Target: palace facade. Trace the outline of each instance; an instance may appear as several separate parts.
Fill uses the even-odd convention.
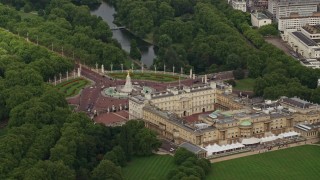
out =
[[[169,88],[164,92],[159,92],[148,94],[142,94],[135,96],[129,97],[129,119],[143,119],[147,127],[154,130],[160,135],[178,144],[185,142],[189,142],[201,146],[205,146],[209,144],[229,144],[239,142],[243,139],[253,137],[261,138],[271,134],[278,134],[294,130],[300,127],[299,124],[320,124],[320,112],[317,104],[313,104],[295,97],[291,98],[284,97],[275,102],[269,101],[249,105],[242,103],[240,99],[229,94],[232,92],[232,86],[221,83],[211,82],[207,84],[195,85],[191,87],[173,87]],[[320,126],[313,126],[312,131],[316,137]],[[309,129],[304,129],[300,128],[301,131]]]

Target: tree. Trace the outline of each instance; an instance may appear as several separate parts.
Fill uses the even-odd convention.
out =
[[[131,39],[130,48],[130,56],[131,58],[140,60],[141,58],[141,53],[137,46],[137,42],[133,39],[132,41]]]
[[[138,36],[143,38],[146,34],[150,32],[153,26],[154,21],[153,23],[152,15],[148,9],[144,7],[133,7],[135,8],[131,10],[129,16],[128,14],[129,24],[129,28]]]
[[[60,161],[53,162],[46,160],[48,161],[40,161],[30,169],[25,172],[25,177],[23,178],[27,180],[40,179],[59,179],[66,180],[75,179],[75,172],[69,168]]]
[[[159,7],[158,10],[158,17],[157,21],[160,23],[166,20],[169,20],[174,18],[174,9],[166,2],[161,2]]]
[[[175,152],[174,156],[174,160],[175,164],[179,165],[183,163],[186,160],[191,157],[196,157],[195,154],[194,154],[186,149],[184,148],[177,148],[179,149]]]
[[[27,13],[31,12],[32,10],[32,8],[30,4],[28,3],[27,2],[23,8],[24,12]]]
[[[268,24],[270,25],[265,25],[259,28],[258,32],[262,35],[264,36],[268,36],[272,35],[275,36],[279,34],[279,32],[277,28],[277,25],[275,24]]]
[[[211,168],[211,163],[208,159],[202,158],[200,160],[199,158],[196,162],[196,165],[200,166],[205,172],[207,174],[210,172]]]
[[[313,90],[311,97],[311,101],[315,103],[318,103],[319,105],[320,101],[320,88],[315,88],[317,89]]]
[[[233,71],[233,75],[236,80],[243,79],[245,76],[245,72],[241,69],[239,68]]]
[[[125,153],[121,147],[119,146],[115,146],[112,151],[116,154],[119,165],[123,167],[124,166],[126,165],[126,158]]]
[[[157,138],[155,133],[149,129],[143,128],[141,129],[140,129],[138,133],[135,137],[135,141],[137,142],[137,147],[135,151],[138,155],[151,155],[153,150],[157,150],[161,145],[160,141]]]
[[[168,48],[172,43],[172,39],[166,34],[164,34],[160,36],[159,39],[158,46],[161,48]]]
[[[121,180],[124,179],[122,174],[121,172],[121,168],[118,166],[117,166],[112,162],[108,160],[102,160],[99,164],[92,172],[92,179],[96,180],[105,179]]]

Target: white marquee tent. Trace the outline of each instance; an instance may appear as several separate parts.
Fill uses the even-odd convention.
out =
[[[261,142],[261,139],[256,138],[254,137],[250,137],[252,138],[244,139],[243,139],[241,143],[245,145],[248,145],[257,144]]]
[[[207,155],[209,156],[215,153],[218,153],[227,151],[231,150],[240,149],[246,146],[242,145],[244,144],[238,143],[233,144],[235,143],[231,144],[229,144],[220,146],[216,144],[212,145],[208,145],[205,149],[207,151]]]

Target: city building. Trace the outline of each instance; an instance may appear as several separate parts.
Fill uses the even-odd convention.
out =
[[[320,128],[320,123],[315,123],[317,124],[299,124],[295,126],[294,127],[295,132],[301,133],[300,134],[308,139],[319,137],[318,136]]]
[[[298,124],[313,124],[320,123],[320,112],[317,105],[300,99],[295,97],[291,98],[283,97],[276,101],[266,101],[253,104],[251,103],[246,104],[240,99],[235,99],[230,93],[232,86],[221,83],[211,82],[206,84],[196,85],[189,87],[169,87],[166,92],[136,95],[129,98],[129,115],[130,119],[141,119],[145,121],[145,126],[156,131],[161,136],[177,144],[181,144],[187,142],[199,146],[204,147],[211,144],[218,144],[222,145],[229,144],[233,144],[251,138],[263,138],[272,134],[277,135],[293,131]]]
[[[180,117],[183,117],[202,112],[210,111],[214,110],[214,106],[216,98],[216,82],[212,82],[208,84],[202,84],[191,87],[184,86],[182,87],[170,87],[164,92],[147,93],[143,95],[134,96],[130,98],[129,105],[130,109],[129,114],[129,119],[137,119],[143,117],[142,108],[148,103],[153,106],[157,107],[159,110],[168,111],[176,114]]]
[[[266,25],[271,24],[271,19],[268,18],[265,14],[258,12],[256,13],[251,13],[251,20],[252,26],[254,26],[260,28],[262,26]]]
[[[301,61],[302,64],[309,67],[315,68],[319,68],[319,64],[316,59],[320,58],[320,45],[319,47],[320,39],[320,25],[310,26],[312,25],[306,24],[305,26],[301,27],[301,32],[296,29],[287,29],[285,30],[283,35],[282,36],[283,40],[285,41],[292,47],[294,51],[300,54],[307,59]]]
[[[309,16],[301,16],[297,13],[292,13],[290,16],[286,17],[282,17],[278,19],[278,30],[283,32],[284,30],[289,29],[294,29],[301,30],[301,27],[306,26],[307,24],[311,25],[315,25],[320,24],[320,13],[318,12],[316,12]]]
[[[301,59],[300,62],[303,66],[305,66],[309,68],[318,69],[320,68],[320,61],[317,59]]]
[[[234,10],[235,9],[239,10],[245,12],[247,11],[247,9],[246,0],[232,0],[231,4]]]
[[[249,0],[247,4],[247,8],[250,9],[250,12],[257,11],[263,11],[267,9],[268,7],[268,0]]]
[[[277,21],[281,18],[290,17],[292,13],[298,13],[299,16],[312,16],[313,13],[318,11],[317,10],[318,6],[320,2],[320,0],[269,0],[268,3],[268,11],[271,16]]]

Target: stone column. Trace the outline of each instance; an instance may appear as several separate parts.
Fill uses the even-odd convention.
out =
[[[173,74],[174,76],[175,67],[173,65]]]
[[[143,74],[144,66],[143,61],[141,67],[141,71]]]
[[[78,77],[82,76],[81,75],[81,68],[78,68]]]
[[[190,69],[190,80],[192,77],[192,69]]]
[[[111,74],[113,70],[113,64],[110,65],[111,70]]]
[[[54,77],[55,87],[57,83],[56,82],[56,76],[54,76]]]
[[[67,80],[69,80],[68,70],[66,73]]]
[[[76,70],[74,68],[73,74],[73,78],[77,77],[76,76]]]
[[[154,68],[155,74],[157,71],[157,69],[155,65]]]
[[[123,74],[123,64],[121,64],[121,70]]]
[[[96,62],[95,66],[96,64],[96,70],[98,73],[98,64]]]
[[[105,69],[104,71],[104,65],[101,65],[101,71],[103,75],[104,73]]]
[[[183,68],[181,66],[181,72],[179,73],[183,74]]]
[[[195,79],[195,74],[193,74],[193,79]]]
[[[203,84],[204,80],[204,77],[201,77],[201,81]]]
[[[163,73],[165,74],[166,70],[166,65],[164,63],[164,69]]]
[[[205,82],[205,84],[209,83],[207,81],[207,75],[204,76],[205,80],[204,78]]]
[[[60,84],[62,81],[62,75],[63,74],[59,73],[60,79]]]

